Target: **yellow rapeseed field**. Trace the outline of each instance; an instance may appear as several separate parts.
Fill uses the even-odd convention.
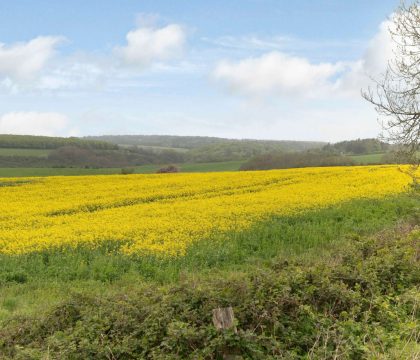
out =
[[[377,198],[405,191],[410,181],[409,177],[396,166],[317,168],[248,172],[150,175],[127,175],[33,178],[23,179],[0,179],[0,253],[19,254],[56,247],[85,245],[95,247],[108,240],[122,242],[122,252],[129,254],[156,253],[166,255],[182,254],[191,242],[206,238],[213,234],[242,230],[273,215],[292,215],[311,209],[317,209],[357,198]]]

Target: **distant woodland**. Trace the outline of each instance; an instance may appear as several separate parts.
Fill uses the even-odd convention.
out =
[[[376,139],[360,139],[330,144],[320,142],[294,141],[239,140],[210,137],[185,136],[135,135],[107,136],[78,138],[74,137],[67,138],[38,136],[0,135],[0,168],[58,168],[62,167],[95,168],[123,168],[154,164],[210,163],[233,161],[243,161],[242,170],[253,170],[297,167],[320,166],[354,165],[358,163],[354,158],[365,154],[376,155],[370,163],[395,162],[395,158],[392,154],[392,146]]]

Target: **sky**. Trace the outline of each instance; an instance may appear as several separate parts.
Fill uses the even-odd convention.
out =
[[[157,134],[214,136],[237,138],[337,141],[377,136],[380,132],[377,116],[372,106],[361,98],[360,92],[371,84],[370,78],[382,73],[392,55],[392,45],[388,31],[391,15],[399,4],[399,0],[215,0],[209,1],[199,0],[0,0],[0,133],[66,136],[117,134]]]

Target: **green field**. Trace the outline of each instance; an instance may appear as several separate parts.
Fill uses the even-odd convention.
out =
[[[96,169],[84,168],[0,168],[0,177],[35,177],[50,176],[85,175],[113,174],[117,174],[121,173],[121,168],[100,168]],[[181,172],[205,172],[228,171],[238,171],[242,163],[241,161],[229,161],[231,162],[207,163],[202,163],[192,164],[194,163],[179,164],[178,166]],[[136,167],[134,173],[139,174],[155,173],[157,170],[167,165],[145,165]]]
[[[175,165],[180,169],[181,172],[207,172],[230,171],[238,171],[243,162],[244,161],[228,161],[226,162],[202,163],[189,163],[179,164]],[[142,173],[154,173],[158,170],[167,165],[143,165],[135,168],[135,173],[141,174]]]
[[[103,168],[97,169],[75,168],[0,168],[0,177],[32,177],[55,176],[80,175],[88,175],[111,174],[117,174],[121,172],[121,168]]]
[[[166,150],[179,152],[184,153],[189,151],[190,150],[186,148],[170,147],[161,146],[143,145],[138,145],[134,147],[141,148],[147,150],[160,151],[164,151]],[[125,147],[129,147],[130,146],[122,145],[118,145],[123,148]]]
[[[382,160],[384,153],[374,153],[374,154],[354,155],[350,156],[354,161],[357,165],[374,164],[380,164]]]
[[[354,200],[337,206],[292,217],[275,217],[241,233],[235,233],[226,238],[199,242],[190,248],[184,257],[168,259],[148,256],[128,256],[119,254],[116,243],[110,243],[94,251],[83,248],[52,250],[18,256],[0,255],[0,357],[7,359],[77,359],[128,359],[135,358],[166,359],[211,358],[207,354],[222,354],[227,348],[250,359],[266,359],[267,354],[286,354],[291,359],[303,359],[312,350],[314,358],[333,358],[338,348],[347,358],[360,359],[376,354],[381,358],[411,358],[419,349],[414,339],[416,326],[412,310],[415,303],[415,285],[418,280],[419,268],[414,256],[420,233],[408,235],[418,222],[419,196],[404,194],[380,200]],[[238,333],[228,332],[223,336],[216,333],[211,323],[211,312],[215,307],[233,305],[237,319]]]
[[[51,150],[47,149],[35,149],[15,148],[0,148],[0,156],[14,156],[35,157],[43,157],[43,158],[47,157]]]

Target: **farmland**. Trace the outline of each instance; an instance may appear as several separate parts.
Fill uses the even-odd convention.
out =
[[[188,173],[193,172],[214,172],[235,171],[239,170],[240,166],[242,165],[243,161],[225,161],[223,162],[199,163],[183,163],[175,164],[178,168],[180,172],[184,172]],[[139,166],[134,168],[134,174],[148,174],[155,173],[161,168],[167,165],[160,165],[152,164],[150,165],[145,165]]]
[[[0,189],[3,201],[1,209],[0,253],[16,254],[43,250],[53,247],[86,245],[95,246],[105,240],[116,241],[124,253],[158,253],[162,255],[173,256],[184,253],[188,245],[203,238],[208,238],[217,231],[221,233],[242,230],[273,215],[294,215],[306,210],[322,208],[356,198],[377,198],[402,192],[407,188],[409,178],[395,167],[333,168],[262,172],[255,173],[181,174],[170,176],[151,175],[124,177],[125,176],[32,179],[25,183],[10,181]]]
[[[136,1],[3,1],[0,9],[0,360],[420,360],[420,0],[396,1]]]
[[[0,156],[16,156],[37,157],[47,157],[50,152],[50,150],[46,149],[38,149],[16,148],[0,148]]]
[[[377,164],[381,163],[384,153],[371,153],[373,154],[355,155],[351,156],[355,163],[359,165],[368,164]]]
[[[90,357],[107,358],[107,347],[83,343],[82,339],[101,336],[116,358],[151,358],[150,351],[162,357],[177,352],[182,359],[193,352],[189,341],[197,342],[197,356],[203,351],[219,352],[221,348],[211,342],[216,340],[234,347],[253,346],[254,351],[278,351],[277,345],[303,355],[312,345],[317,352],[315,326],[320,326],[332,348],[349,345],[317,321],[333,324],[340,332],[363,325],[370,334],[365,339],[367,346],[390,349],[400,355],[397,339],[408,353],[415,351],[415,344],[409,341],[414,331],[410,324],[410,306],[396,301],[396,293],[409,296],[416,281],[416,264],[412,262],[411,245],[419,239],[416,230],[420,200],[410,187],[411,179],[405,172],[406,166],[364,166],[241,172],[92,176],[1,179],[0,258],[0,321],[4,326],[0,333],[0,354],[4,357],[41,358],[51,351],[59,358]],[[240,331],[237,337],[220,340],[208,326],[210,309],[223,304],[234,305],[239,321]],[[263,311],[276,311],[270,301],[289,301],[291,296],[301,311],[285,305],[277,316],[279,330],[271,330],[272,324]],[[200,329],[196,335],[188,331],[183,335],[188,341],[177,344],[175,326]],[[130,336],[138,330],[142,339],[155,338],[157,343],[146,343],[135,348]],[[390,295],[390,306],[372,314],[374,303],[384,301],[383,292]],[[123,315],[150,319],[118,327]],[[347,315],[324,312],[338,301],[343,301],[341,308]],[[325,291],[323,300],[311,300],[310,291]],[[297,332],[285,344],[283,326]],[[360,281],[377,295],[366,296],[365,288],[354,285]],[[263,339],[269,335],[280,342],[266,344]],[[165,349],[160,343],[176,341]],[[363,312],[363,320],[356,320],[357,312]],[[44,325],[52,321],[58,324],[54,328]],[[386,324],[387,315],[396,320]],[[132,314],[134,307],[144,314]]]
[[[88,175],[105,174],[117,174],[121,172],[121,168],[97,168],[99,169],[91,168],[18,168],[0,168],[0,177],[6,178],[7,177],[33,177],[56,176]]]
[[[13,168],[0,168],[0,178],[5,177],[33,177],[56,176],[94,175],[117,174],[121,174],[121,168],[84,168],[72,167],[62,168],[58,167],[54,168],[28,168],[17,167]],[[177,165],[181,172],[210,172],[233,171],[239,170],[240,166],[242,165],[242,161],[228,161],[226,162],[202,163],[184,163]],[[154,173],[159,169],[166,165],[153,165],[144,165],[133,167],[135,174],[145,174]]]

